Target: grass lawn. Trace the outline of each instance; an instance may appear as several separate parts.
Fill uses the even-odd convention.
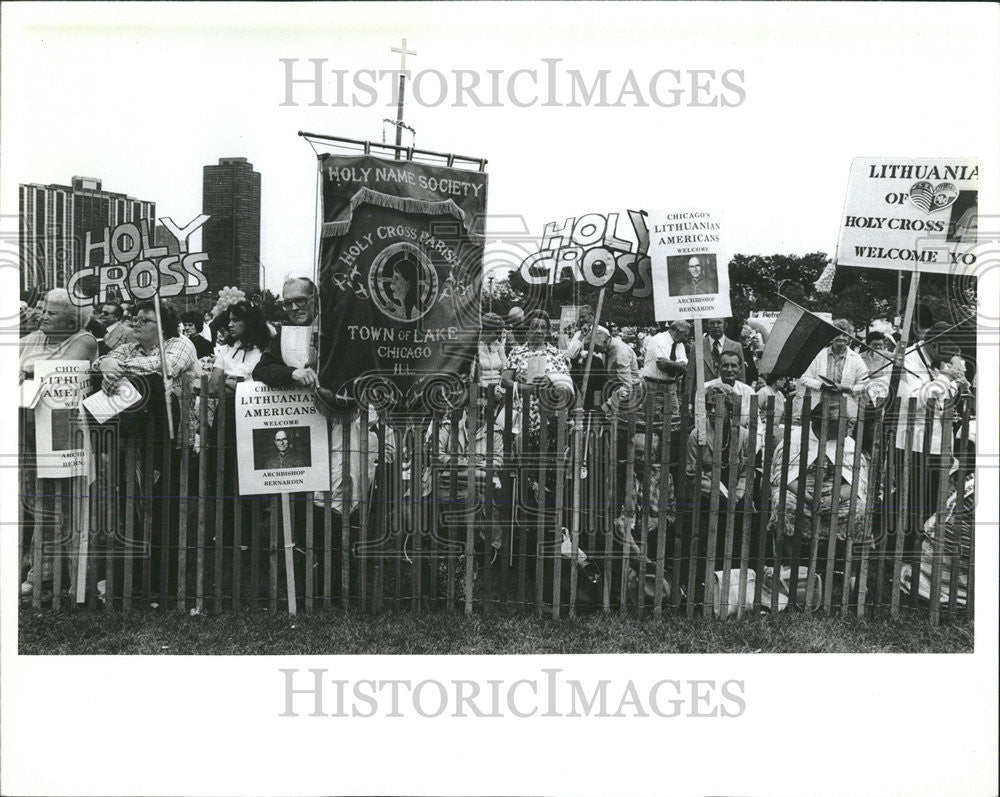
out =
[[[898,620],[794,614],[752,617],[724,622],[668,617],[658,620],[598,614],[558,622],[520,614],[500,614],[466,617],[462,614],[390,612],[374,617],[352,612],[332,611],[294,617],[255,612],[189,617],[173,612],[92,613],[40,611],[21,605],[18,648],[21,654],[135,654],[158,655],[199,654],[249,655],[268,654],[510,654],[561,653],[970,653],[973,649],[973,625],[969,622],[930,628],[926,613],[903,614]]]

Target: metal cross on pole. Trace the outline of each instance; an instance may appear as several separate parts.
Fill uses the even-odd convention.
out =
[[[390,51],[401,54],[401,65],[400,69],[399,82],[395,145],[396,143],[395,159],[399,161],[402,141],[403,116],[405,81],[405,63],[407,55],[416,55],[416,52],[407,50],[407,41],[404,37],[400,48],[392,47]]]

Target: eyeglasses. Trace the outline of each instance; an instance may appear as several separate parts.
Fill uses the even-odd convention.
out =
[[[304,297],[281,301],[281,306],[284,310],[301,309],[305,307],[311,301],[312,297]]]
[[[143,326],[147,324],[156,323],[155,318],[144,318],[137,317],[130,319],[130,324],[135,327],[136,326]]]

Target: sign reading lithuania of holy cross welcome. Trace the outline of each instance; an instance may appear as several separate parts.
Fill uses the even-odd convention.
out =
[[[841,225],[837,256],[838,265],[893,269],[948,274],[975,271],[977,257],[978,161],[966,158],[854,158]]]
[[[320,322],[318,374],[321,386],[339,394],[353,394],[372,379],[404,396],[407,407],[421,403],[430,384],[442,378],[454,380],[467,373],[477,347],[484,243],[483,234],[488,179],[483,172],[372,157],[324,154],[318,157],[323,199],[323,221],[319,263]]]

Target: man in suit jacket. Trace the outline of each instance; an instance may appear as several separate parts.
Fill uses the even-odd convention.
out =
[[[740,382],[746,382],[746,372],[742,345],[737,341],[727,338],[724,333],[726,319],[716,318],[705,320],[704,325],[705,330],[702,341],[695,344],[703,346],[704,356],[704,379],[706,383],[721,377],[721,358],[723,353],[734,353],[739,357],[738,378]],[[685,388],[689,404],[692,402],[696,388],[696,360],[694,350],[688,357],[688,367],[685,379]]]
[[[132,328],[123,322],[123,306],[115,302],[105,302],[95,314],[96,319],[104,326],[105,330],[103,341],[108,351],[112,351],[122,345],[135,342],[136,338]]]

